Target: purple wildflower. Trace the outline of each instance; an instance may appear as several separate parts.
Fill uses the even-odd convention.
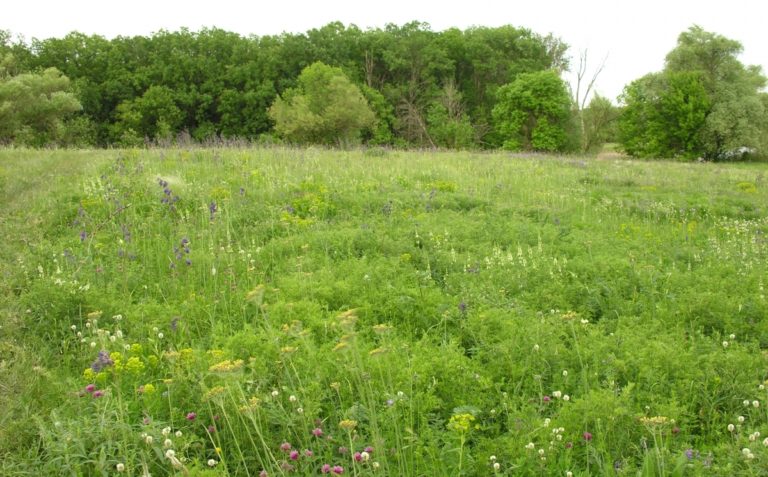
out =
[[[592,440],[593,436],[590,432],[584,432],[583,435],[584,440],[588,442]]]
[[[110,358],[108,351],[104,350],[100,350],[98,354],[97,358],[91,365],[91,369],[95,372],[99,372],[105,367],[113,365],[114,363]]]
[[[186,419],[190,421],[194,421],[196,419],[197,415],[195,412],[190,412],[186,415]]]
[[[99,398],[103,396],[104,394],[105,393],[101,390],[97,390],[92,393],[93,398]]]
[[[296,450],[292,450],[291,452],[290,450],[289,457],[290,459],[295,461],[298,460],[299,456],[299,452]]]
[[[330,464],[326,464],[328,463],[324,464],[323,464],[321,468],[321,473],[326,474],[331,472],[331,468]]]
[[[335,474],[341,474],[345,471],[344,470],[342,466],[337,465],[333,467],[332,472]]]
[[[320,437],[324,434],[323,433],[322,429],[318,427],[312,430],[312,434],[316,437]]]
[[[85,241],[87,237],[87,234],[85,230],[84,230],[80,232],[80,238],[81,242]]]

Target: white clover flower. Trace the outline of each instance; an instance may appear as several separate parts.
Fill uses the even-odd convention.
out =
[[[82,338],[83,334],[82,336],[82,332],[78,331],[76,334],[76,335],[78,338]]]
[[[174,457],[175,457],[175,451],[172,449],[168,449],[165,453],[165,457],[170,459]]]
[[[210,467],[214,467],[216,466],[218,462],[217,461],[213,459],[209,459],[207,462],[207,465]]]
[[[149,445],[151,445],[153,442],[153,436],[149,435],[146,435],[144,438],[145,443]]]
[[[500,469],[500,464],[497,462],[496,461],[493,465],[493,467],[494,471],[498,472]]]
[[[113,336],[109,336],[111,337],[109,338],[111,342],[115,342],[117,338],[115,337],[117,336],[111,335]]]
[[[169,439],[165,439],[164,442],[164,446],[165,448],[169,448],[173,446],[173,442]]]
[[[552,393],[553,397],[558,398],[560,398],[562,396],[562,392],[558,390],[557,390]]]
[[[179,431],[176,431],[175,435],[177,438],[181,438],[183,434],[182,431],[178,430]]]
[[[756,432],[749,435],[749,440],[752,442],[754,442],[759,438],[760,434],[759,432]]]
[[[562,376],[565,377],[569,376],[568,375],[568,371],[567,370],[563,370],[562,372]]]
[[[538,344],[534,344],[533,349],[534,352],[538,352],[540,349],[540,348]]]
[[[567,471],[566,473],[566,477],[573,477],[573,473],[571,471]]]
[[[123,335],[122,331],[118,329],[119,330],[116,330],[115,334],[118,338],[122,338],[123,336]]]
[[[535,448],[535,444],[532,442],[530,442],[524,447],[529,450],[533,450]]]
[[[379,468],[380,466],[379,462],[376,462],[376,461],[372,463],[372,468],[375,470]]]
[[[172,430],[171,429],[170,427],[164,427],[161,432],[163,436],[167,436],[166,437],[170,435]]]
[[[124,350],[128,351],[129,349],[130,351],[131,346],[129,344],[125,344],[124,346]]]
[[[565,396],[564,394],[562,399],[565,401],[569,401],[570,400],[570,396],[566,394]]]
[[[123,463],[120,463],[116,464],[116,471],[119,472],[124,472],[125,470],[125,466]]]
[[[274,390],[271,392],[271,396],[273,397],[277,397],[279,394],[280,393],[276,390]]]
[[[549,418],[545,418],[544,421],[544,425],[545,427],[549,427],[550,423],[551,423],[551,419]]]
[[[556,437],[557,440],[560,441],[564,438],[563,437],[561,434],[557,434]]]
[[[729,339],[733,341],[734,340],[736,339],[736,335],[734,334],[730,334],[729,337]]]
[[[539,449],[538,452],[539,455],[542,456],[545,454],[545,450],[543,449]]]
[[[722,344],[723,348],[727,348],[729,345],[728,341],[723,341]]]
[[[732,424],[728,424],[727,429],[730,432],[734,432],[735,428],[736,427]]]
[[[765,390],[765,386],[762,384],[761,383],[758,387],[758,389],[762,391],[763,390]]]
[[[748,400],[744,400],[743,403],[744,406],[747,407],[750,405],[750,401]]]
[[[368,452],[364,451],[360,454],[361,459],[363,462],[367,462],[370,458],[370,454]]]
[[[759,408],[760,404],[758,400],[754,400],[753,402],[752,400],[752,406],[755,408]]]
[[[296,409],[297,413],[299,414],[303,414],[304,411],[302,407],[300,407]]]
[[[404,392],[400,391],[398,391],[397,394],[397,396],[401,398],[404,397]]]
[[[766,447],[768,447],[768,437],[766,438],[762,441],[762,444]]]
[[[740,415],[740,416],[737,417],[737,421],[740,423],[743,423],[745,421],[745,417]]]
[[[153,326],[152,331],[155,333],[159,332],[159,328],[158,327],[154,327]]]
[[[292,402],[296,402],[297,400],[296,396],[294,395],[290,395],[289,397],[289,401]]]
[[[91,348],[95,348],[96,347],[96,343],[95,342],[91,342],[90,345]]]
[[[77,330],[77,326],[73,324],[70,328],[71,328],[71,330],[75,331]]]
[[[164,334],[161,332],[157,334],[158,339],[162,339],[164,338]]]
[[[489,458],[490,461],[495,462],[497,459],[498,458],[494,455],[491,455]]]

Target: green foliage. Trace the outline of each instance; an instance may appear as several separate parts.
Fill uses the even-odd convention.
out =
[[[622,100],[626,105],[619,123],[619,137],[624,149],[628,154],[638,157],[680,157],[686,159],[693,159],[701,153],[704,126],[711,107],[710,99],[704,87],[700,74],[696,72],[669,72],[648,75],[630,84],[623,93]]]
[[[113,137],[118,140],[128,137],[138,138],[159,139],[166,138],[177,130],[182,121],[183,113],[175,102],[173,90],[160,86],[152,86],[139,98],[120,104],[117,109],[119,119],[113,128]]]
[[[551,70],[534,73],[526,73],[519,75],[513,82],[499,88],[497,94],[498,101],[492,112],[496,129],[504,139],[503,146],[506,150],[563,151],[567,144],[567,135],[566,130],[570,121],[570,109],[571,101],[566,85],[556,72]]]
[[[375,117],[359,88],[352,84],[340,69],[317,62],[304,69],[298,79],[298,87],[286,91],[282,96],[278,97],[270,109],[270,115],[275,122],[275,130],[291,142],[342,145],[352,144],[358,140],[362,130],[374,125]]]
[[[741,45],[737,42],[694,26],[679,36],[677,46],[667,56],[664,72],[649,75],[634,82],[626,88],[623,97],[627,111],[621,120],[621,140],[628,154],[640,157],[680,157],[688,159],[702,157],[712,160],[741,159],[740,150],[746,149],[761,153],[765,151],[765,133],[768,129],[768,112],[762,90],[767,81],[758,67],[745,66],[736,58],[742,51]]]
[[[604,144],[617,141],[617,120],[620,115],[619,109],[608,99],[598,94],[595,94],[586,108],[582,111],[584,128],[581,132],[582,136],[582,152],[594,152],[600,149]]]
[[[0,143],[17,142],[24,145],[39,146],[54,144],[64,136],[64,118],[81,109],[80,104],[71,92],[69,79],[53,67],[39,74],[27,73],[14,76],[4,75],[5,68],[0,68]]]
[[[271,474],[319,475],[323,464],[343,466],[345,475],[638,475],[760,475],[767,457],[765,349],[768,339],[765,262],[765,164],[712,164],[695,167],[673,162],[590,161],[473,153],[376,153],[271,147],[245,149],[120,151],[0,150],[0,230],[7,241],[0,251],[4,287],[0,288],[0,473],[4,475],[110,475],[124,468],[126,475],[257,475],[262,469]]]

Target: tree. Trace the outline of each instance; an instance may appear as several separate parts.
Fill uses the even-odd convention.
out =
[[[768,130],[768,110],[761,90],[767,83],[759,67],[743,65],[737,57],[742,51],[741,43],[704,30],[695,25],[679,36],[677,45],[667,56],[664,70],[660,73],[652,74],[633,82],[625,90],[621,100],[627,105],[620,121],[620,135],[625,151],[634,156],[682,157],[687,158],[703,157],[712,160],[720,160],[738,157],[735,151],[744,150],[766,151],[765,137]]]
[[[465,149],[474,146],[475,132],[473,127],[464,111],[462,96],[453,82],[449,82],[444,86],[441,96],[429,107],[427,115],[428,130],[431,138],[437,146],[458,149]]]
[[[174,94],[170,89],[162,86],[152,86],[139,98],[125,102],[118,106],[118,121],[113,128],[115,139],[121,142],[133,143],[144,138],[154,139],[159,138],[166,138],[176,131],[183,119],[183,113],[174,100]]]
[[[566,148],[568,140],[567,133],[570,117],[571,101],[566,85],[555,71],[548,70],[538,72],[520,74],[514,81],[499,88],[497,95],[497,103],[493,110],[493,117],[496,128],[503,139],[503,148],[513,150],[561,151]]]
[[[11,76],[0,71],[0,143],[16,142],[33,146],[41,146],[57,142],[64,132],[64,120],[71,114],[81,109],[80,103],[70,91],[70,80],[55,68],[50,68],[38,74],[28,73]]]
[[[598,150],[607,142],[614,142],[616,135],[616,121],[619,116],[619,109],[608,99],[596,93],[586,107],[580,111],[581,130],[581,151],[585,152]]]
[[[290,89],[276,99],[269,112],[271,117],[275,122],[275,129],[281,135],[290,140],[305,143],[336,144],[344,145],[358,140],[362,129],[374,125],[375,117],[359,88],[350,82],[340,68],[331,67],[320,62],[316,62],[303,70],[298,79],[298,87]]]

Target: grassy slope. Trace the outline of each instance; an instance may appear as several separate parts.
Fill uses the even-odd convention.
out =
[[[768,432],[764,408],[743,409],[742,400],[764,399],[756,387],[767,377],[761,350],[768,342],[764,291],[766,251],[765,166],[573,160],[561,158],[459,153],[387,153],[381,157],[310,149],[123,152],[0,151],[3,204],[3,306],[0,444],[8,471],[40,468],[40,461],[78,473],[98,473],[124,461],[137,470],[143,461],[158,475],[168,463],[136,447],[142,415],[181,429],[187,410],[232,418],[215,440],[223,455],[210,454],[212,442],[203,430],[189,426],[185,450],[192,461],[216,457],[232,475],[279,465],[282,440],[303,440],[315,417],[331,429],[343,418],[359,420],[361,440],[396,451],[377,457],[388,474],[488,474],[490,454],[498,457],[503,471],[558,473],[570,470],[611,475],[614,465],[664,473],[687,461],[686,448],[711,456],[692,460],[693,467],[727,475],[754,472],[755,461],[745,459],[741,448],[752,445],[759,461],[768,458],[761,446],[750,444],[746,430]],[[98,349],[121,350],[124,344],[142,345],[135,355],[143,369],[97,377],[109,400],[84,400],[76,395],[89,381],[81,376]],[[266,423],[259,444],[242,415],[242,402],[251,396],[267,402],[257,416]],[[78,433],[79,448],[65,439],[94,411],[113,433]],[[244,359],[247,364],[236,379],[210,371],[209,366],[223,359]],[[294,404],[271,398],[271,390],[297,395],[305,413],[282,415]],[[546,417],[565,429],[565,438],[548,448],[551,433],[541,424]],[[137,397],[135,390],[150,382],[175,398]],[[469,411],[479,428],[463,433],[450,419]],[[740,413],[748,415],[744,430],[733,440],[725,427]],[[168,356],[188,348],[201,356],[181,367]],[[200,397],[220,386],[231,399],[213,404]],[[179,201],[170,208],[156,179],[162,178]],[[112,342],[92,332],[98,327],[127,334]],[[675,418],[675,424],[643,424],[642,415]],[[403,399],[403,411],[395,416],[382,402]],[[571,401],[542,401],[555,390],[569,394]],[[529,442],[546,449],[546,461],[524,448]],[[88,312],[102,311],[102,325],[88,319]],[[638,445],[642,438],[656,443],[649,452]],[[102,460],[88,453],[102,441]],[[323,459],[341,458],[319,447]],[[70,325],[87,334],[82,344]],[[189,254],[181,246],[182,237],[190,240]],[[354,324],[342,314],[354,308]]]

